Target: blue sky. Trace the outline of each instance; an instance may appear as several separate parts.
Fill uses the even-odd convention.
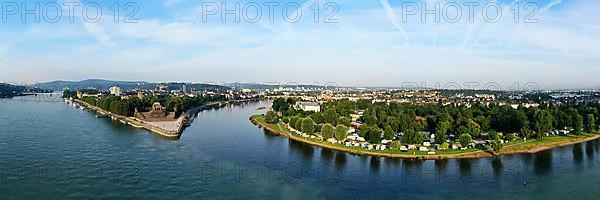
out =
[[[409,82],[425,83],[432,87],[436,81],[443,85],[453,82],[461,83],[478,82],[482,85],[494,82],[506,89],[516,82],[523,85],[532,81],[542,88],[567,88],[600,87],[600,42],[597,38],[600,33],[600,2],[557,0],[534,1],[539,8],[534,17],[538,23],[522,23],[523,18],[530,13],[524,7],[528,1],[497,1],[503,10],[501,19],[493,24],[482,17],[482,6],[492,1],[483,0],[459,1],[416,0],[406,1],[384,0],[292,1],[248,1],[154,0],[134,1],[140,10],[135,15],[136,23],[115,23],[110,6],[119,3],[121,21],[131,10],[123,10],[124,4],[131,1],[116,0],[94,1],[80,0],[73,23],[69,22],[66,7],[62,8],[63,16],[56,24],[41,20],[38,24],[30,14],[23,23],[19,14],[6,16],[6,21],[0,24],[0,82],[31,83],[55,80],[78,80],[92,78],[122,80],[213,82],[214,83],[233,82],[322,83],[333,82],[339,85],[356,86],[401,86]],[[413,2],[420,6],[433,6],[437,1],[442,6],[452,3],[478,2],[473,23],[468,21],[466,7],[462,7],[463,17],[455,23],[445,21],[435,22],[431,16],[423,23],[419,14],[402,19],[404,11],[403,6]],[[203,6],[215,2],[220,8],[223,2],[232,9],[237,1],[241,7],[256,2],[264,14],[255,24],[243,20],[236,22],[230,14],[223,24],[220,15],[207,15],[203,21]],[[96,23],[86,22],[81,14],[82,7],[95,1],[102,9],[102,18]],[[45,5],[54,2],[60,4],[76,0],[20,0],[16,1],[0,0],[5,3],[34,7],[35,2]],[[290,6],[286,13],[291,16],[300,12],[302,16],[298,22],[292,23],[284,20],[282,6],[292,2],[301,5],[300,10]],[[323,18],[332,11],[323,9],[331,1],[339,9],[333,17],[338,23],[323,23]],[[274,22],[270,22],[267,15],[268,8],[261,5],[271,2],[279,2],[280,6],[275,8]],[[515,23],[511,9],[517,2],[520,8],[519,23]],[[319,2],[319,23],[314,23],[314,2]],[[240,10],[241,16],[253,17],[256,13],[249,9],[248,14]],[[7,13],[2,6],[3,16]]]

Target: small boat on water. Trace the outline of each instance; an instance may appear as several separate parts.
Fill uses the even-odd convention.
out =
[[[264,110],[268,108],[264,106],[263,107],[259,107],[255,109],[257,110]]]
[[[106,118],[110,116],[106,114],[105,114],[98,114],[94,116],[97,118]]]

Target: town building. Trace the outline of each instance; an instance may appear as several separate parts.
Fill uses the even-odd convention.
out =
[[[320,106],[318,103],[314,102],[296,102],[295,106],[294,106],[296,110],[301,110],[309,112],[319,112],[321,111]]]
[[[121,89],[119,87],[115,86],[111,87],[109,89],[111,95],[120,96],[121,96]]]

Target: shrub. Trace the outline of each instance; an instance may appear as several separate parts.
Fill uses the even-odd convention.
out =
[[[518,138],[513,134],[509,134],[511,133],[505,135],[505,139],[509,141],[512,141]]]
[[[441,149],[445,150],[449,149],[449,144],[447,142],[443,142],[441,145]]]
[[[461,142],[462,147],[466,147],[472,142],[472,138],[470,134],[461,134],[459,138],[460,140],[460,144]]]
[[[396,141],[392,141],[390,144],[390,148],[395,150],[399,150],[401,146],[401,145],[400,141],[394,140]]]

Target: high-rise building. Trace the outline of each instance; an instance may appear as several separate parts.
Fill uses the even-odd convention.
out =
[[[115,86],[114,86],[110,88],[109,87],[110,94],[113,95],[117,96],[121,96],[121,89],[119,87]]]
[[[137,90],[137,95],[138,99],[143,100],[144,99],[144,95],[142,91],[143,90]]]

